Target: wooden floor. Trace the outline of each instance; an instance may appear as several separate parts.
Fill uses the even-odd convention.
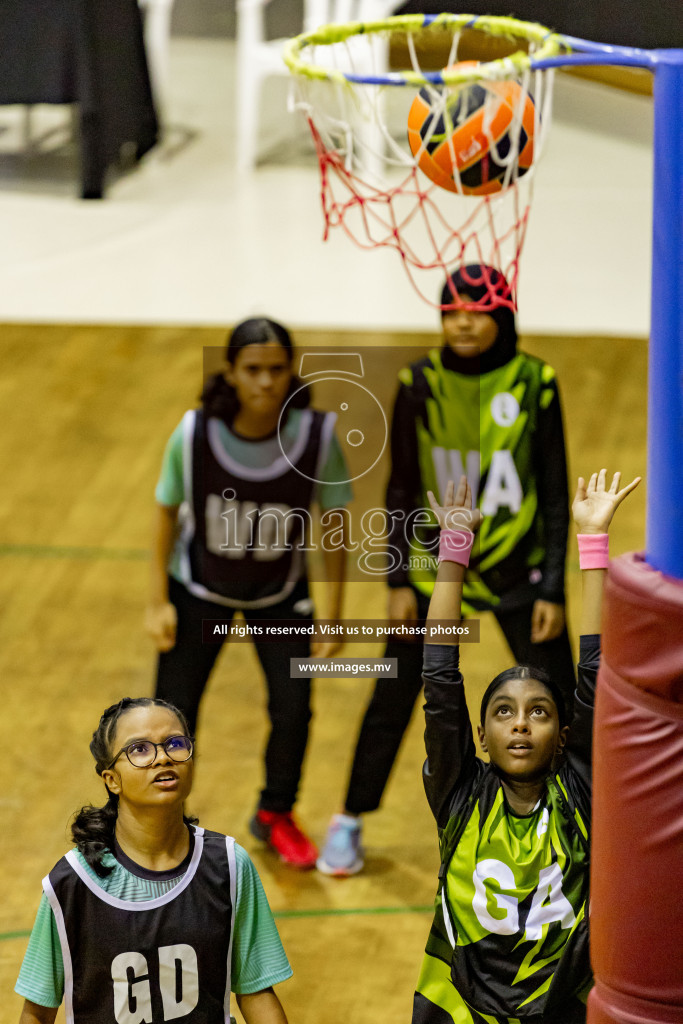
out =
[[[0,1024],[17,1021],[22,1000],[11,994],[39,897],[41,879],[69,846],[68,825],[71,814],[86,801],[102,802],[103,793],[92,766],[87,744],[103,708],[122,696],[151,693],[154,654],[141,629],[147,586],[148,531],[155,483],[165,439],[200,390],[203,347],[223,344],[224,330],[171,328],[0,326],[2,414],[0,524],[0,673],[4,696],[0,798],[0,859],[3,867],[0,905]],[[279,992],[292,1024],[392,1024],[409,1019],[412,993],[428,928],[437,870],[436,835],[421,788],[422,726],[416,713],[381,809],[366,822],[367,868],[358,878],[342,881],[286,870],[249,835],[247,827],[261,780],[261,752],[265,735],[264,693],[252,648],[239,644],[224,653],[205,699],[199,730],[199,766],[191,808],[206,826],[233,834],[251,854],[259,870],[295,973]],[[630,477],[645,470],[646,398],[646,342],[637,340],[529,338],[523,346],[555,366],[562,388],[572,477],[605,465]],[[329,816],[342,797],[357,726],[370,681],[336,680],[317,682],[314,722],[298,814],[315,838],[322,840]],[[434,338],[301,332],[299,343],[333,347],[380,346],[393,352],[375,384],[393,392],[398,348],[433,343]],[[491,622],[483,620],[483,644],[466,647],[463,667],[473,694],[511,660]],[[645,486],[620,513],[612,553],[643,548]],[[347,616],[381,618],[386,595],[382,583],[355,582],[348,589]],[[358,482],[359,497],[381,504],[386,468],[382,465]],[[578,567],[572,543],[568,565],[570,617],[576,621]],[[354,646],[349,655],[380,654],[380,648]]]

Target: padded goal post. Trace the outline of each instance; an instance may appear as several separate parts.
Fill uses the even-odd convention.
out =
[[[610,563],[605,596],[605,626],[595,714],[591,894],[591,955],[596,983],[589,996],[588,1024],[676,1024],[683,1019],[683,915],[680,908],[683,889],[683,627],[683,583],[654,570],[640,555],[626,555]]]

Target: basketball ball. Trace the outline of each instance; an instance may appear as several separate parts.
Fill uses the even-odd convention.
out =
[[[413,156],[418,157],[418,166],[435,184],[450,191],[480,196],[498,193],[503,189],[516,131],[519,135],[516,163],[508,177],[509,184],[527,172],[532,165],[534,149],[534,103],[530,94],[523,98],[523,90],[517,82],[511,81],[472,83],[450,89],[448,98],[435,104],[427,89],[423,88],[414,99],[408,117],[408,139]],[[468,61],[454,67],[476,66],[477,61]],[[454,165],[459,173],[461,190],[458,187]]]

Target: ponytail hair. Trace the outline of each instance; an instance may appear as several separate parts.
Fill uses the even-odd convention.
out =
[[[85,805],[74,816],[71,829],[73,841],[88,864],[101,879],[108,876],[114,868],[103,863],[104,856],[114,848],[116,823],[118,815],[118,796],[107,789],[108,799],[104,806]],[[103,712],[90,744],[97,774],[102,776],[104,770],[110,766],[113,754],[112,743],[119,719],[129,710],[141,707],[155,706],[167,709],[177,717],[186,735],[190,735],[188,725],[182,712],[172,704],[158,698],[124,698]],[[198,818],[182,815],[186,825],[197,824]]]
[[[233,367],[241,350],[250,345],[277,342],[286,351],[290,365],[294,356],[294,346],[288,330],[277,322],[264,317],[246,319],[237,325],[228,337],[226,349],[226,360]],[[235,389],[226,381],[222,372],[208,376],[200,397],[205,418],[215,417],[221,419],[228,425],[232,423],[240,407]],[[285,401],[289,408],[306,408],[310,403],[310,388],[305,388],[297,377],[292,375]]]
[[[71,832],[74,843],[89,865],[99,877],[104,878],[112,872],[113,867],[103,863],[103,856],[113,848],[118,809],[118,796],[109,792],[107,802],[102,808],[89,805],[84,806],[74,816],[71,828]]]

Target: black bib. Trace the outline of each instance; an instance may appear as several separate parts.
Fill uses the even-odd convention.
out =
[[[192,442],[192,518],[185,532],[189,562],[190,591],[197,596],[233,607],[257,607],[271,605],[286,598],[305,571],[304,550],[310,517],[309,511],[319,465],[326,452],[333,421],[329,415],[306,409],[302,411],[299,434],[287,457],[283,454],[269,466],[261,468],[241,466],[221,446],[218,421],[210,419],[207,423],[201,411],[195,412]]]
[[[123,900],[107,893],[86,872],[74,851],[69,851],[42,882],[58,924],[65,973],[65,1005],[67,1024],[159,1024],[171,1020],[183,1024],[224,1024],[229,1019],[230,965],[235,898],[235,858],[233,838],[196,828],[195,848],[186,873],[176,887],[156,898],[142,902]]]

